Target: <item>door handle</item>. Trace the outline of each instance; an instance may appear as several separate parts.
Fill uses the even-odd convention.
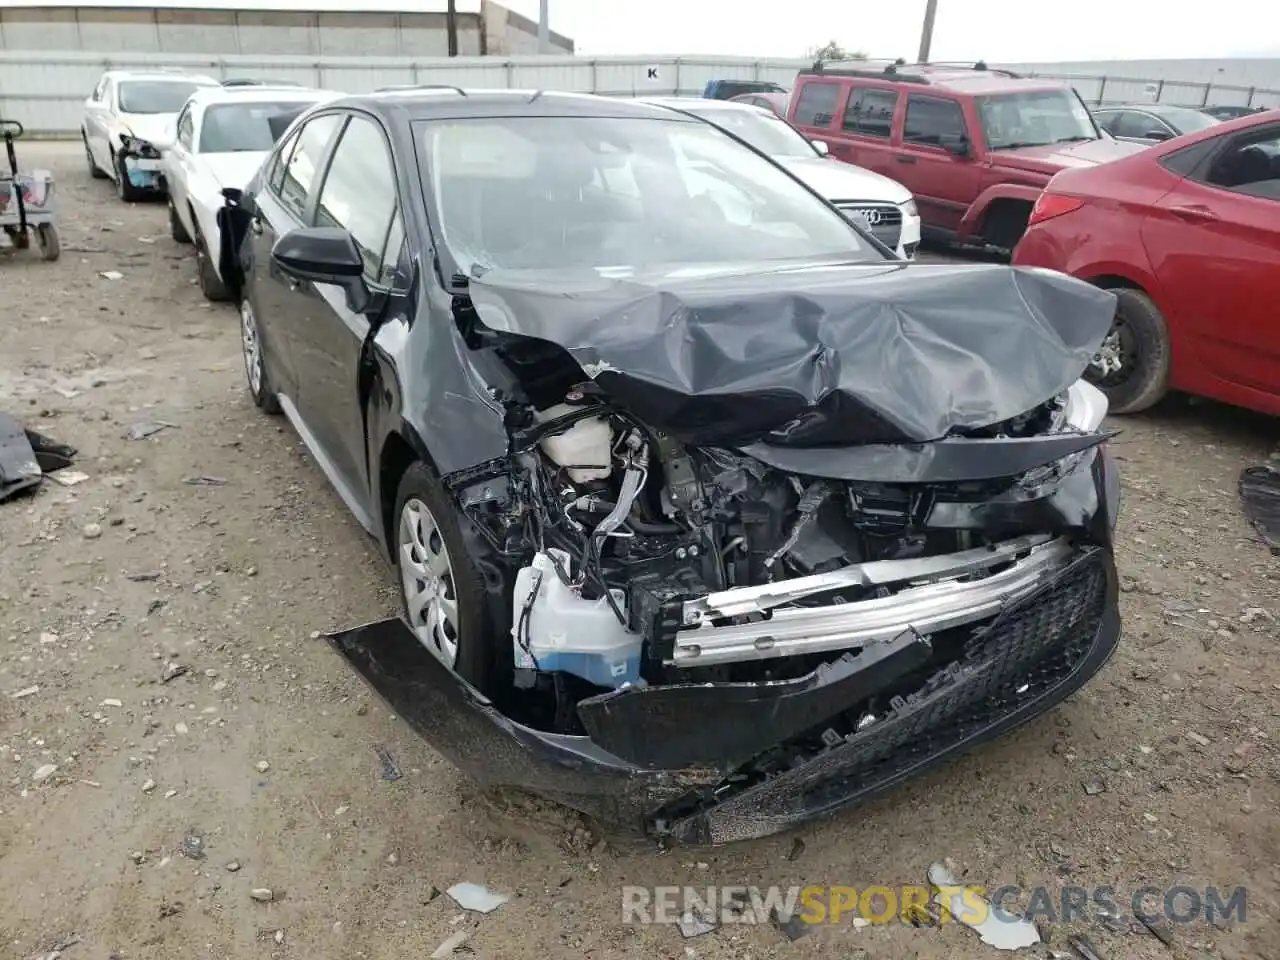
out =
[[[896,155],[895,158],[896,162],[904,164],[915,164],[917,159],[913,156],[901,155]]]
[[[1221,218],[1207,207],[1199,204],[1185,205],[1173,206],[1169,208],[1170,212],[1176,216],[1185,220],[1203,222],[1216,222]]]
[[[263,225],[260,217],[255,216],[251,219],[250,226],[251,231],[256,235],[261,236],[263,232]]]

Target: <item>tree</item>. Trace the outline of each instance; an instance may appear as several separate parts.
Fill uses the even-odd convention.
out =
[[[810,48],[806,55],[808,59],[823,61],[854,60],[867,60],[867,54],[862,51],[848,51],[835,40],[831,40],[820,46]]]

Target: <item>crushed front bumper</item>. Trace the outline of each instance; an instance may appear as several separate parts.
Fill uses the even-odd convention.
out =
[[[623,689],[581,701],[577,708],[590,736],[550,734],[517,724],[425,650],[402,620],[385,620],[331,636],[334,647],[418,734],[480,784],[527,789],[612,824],[690,842],[715,843],[765,836],[868,798],[940,761],[1047,711],[1082,686],[1101,668],[1116,647],[1120,634],[1115,563],[1105,546],[1075,546],[1037,586],[983,619],[941,629],[927,639],[911,628],[890,640],[876,641],[797,680],[765,683],[692,684]]]

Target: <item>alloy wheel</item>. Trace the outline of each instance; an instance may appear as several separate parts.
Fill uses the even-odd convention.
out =
[[[410,624],[420,642],[448,667],[454,668],[458,652],[458,604],[451,562],[438,523],[427,506],[420,499],[410,498],[405,503],[400,514],[398,539],[399,565],[406,608]]]
[[[254,398],[258,398],[261,393],[263,381],[263,362],[260,341],[253,309],[247,297],[241,303],[242,350],[247,378]]]

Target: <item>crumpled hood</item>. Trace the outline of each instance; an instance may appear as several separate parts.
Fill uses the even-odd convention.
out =
[[[758,440],[790,446],[844,445],[869,442],[927,442],[954,431],[990,426],[1027,412],[1066,389],[1078,378],[1112,326],[1114,295],[1054,271],[994,265],[893,264],[810,264],[762,271],[758,265],[647,273],[612,279],[597,272],[491,271],[470,283],[470,296],[480,319],[489,329],[551,341],[568,351],[608,394],[646,424],[694,445],[737,444]]]
[[[876,201],[903,204],[912,198],[911,192],[902,184],[885,176],[842,161],[813,156],[801,158],[793,157],[776,157],[776,161],[813,190],[828,200],[853,200]]]

